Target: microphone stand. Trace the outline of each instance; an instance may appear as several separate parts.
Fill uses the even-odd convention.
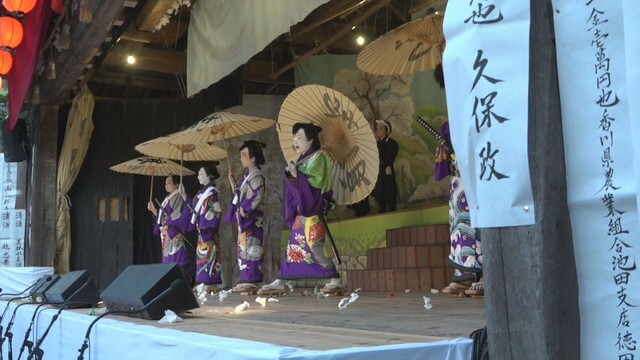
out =
[[[85,338],[81,346],[78,350],[79,354],[77,360],[84,360],[84,353],[89,346],[90,334],[91,331],[96,322],[102,318],[108,315],[117,314],[123,315],[124,314],[132,314],[139,313],[144,311],[152,304],[164,297],[178,287],[183,280],[177,279],[170,284],[170,286],[141,308],[142,309],[137,310],[125,311],[126,310],[106,312],[102,314],[92,321],[87,330],[85,334]]]
[[[23,299],[30,297],[32,295],[27,295],[25,296],[10,298],[5,307],[5,308],[0,316],[0,336],[3,330],[2,321],[7,312],[11,302],[14,300]],[[34,287],[38,283],[36,282],[19,293],[11,294],[3,294],[4,297],[9,295],[14,296],[23,294]],[[0,338],[0,360],[4,359],[3,358],[3,354],[2,349],[4,341],[7,337],[6,332],[4,337]],[[12,342],[11,340],[12,336],[9,336],[9,352],[10,360],[12,360]],[[8,324],[7,333],[13,321],[15,316],[15,312],[17,311],[17,307],[13,314],[10,323]],[[37,289],[38,291],[46,283],[42,283]],[[50,281],[50,277],[49,277],[47,281]]]
[[[73,298],[88,286],[93,281],[93,277],[88,277],[82,286],[75,291],[69,298],[67,301],[63,302],[59,310],[53,317],[50,323],[41,338],[37,340],[36,344],[32,351],[31,350],[27,359],[30,360],[35,356],[38,360],[43,358],[43,352],[40,348],[40,346],[46,337],[46,336],[57,319],[64,308],[68,305],[76,303],[99,302],[101,299],[92,299],[86,300],[79,299],[77,300]]]
[[[40,347],[48,334],[53,325],[60,315],[66,306],[75,304],[76,303],[99,302],[101,299],[77,299],[79,300],[72,299],[74,300],[68,300],[64,302],[58,311],[53,317],[42,336],[38,339],[32,351],[30,351],[27,360],[35,359],[40,360],[44,357],[44,351]]]
[[[30,335],[33,326],[35,322],[35,319],[41,307],[47,305],[64,305],[66,302],[58,302],[54,303],[46,302],[44,303],[40,303],[36,308],[31,318],[29,326],[26,331],[21,348],[19,353],[18,360],[20,359],[26,347],[29,351],[27,354],[32,351],[33,342],[28,339]],[[27,304],[39,304],[36,302],[32,302],[30,303],[24,303]],[[81,299],[77,301],[82,301]],[[89,300],[92,301],[94,300]]]

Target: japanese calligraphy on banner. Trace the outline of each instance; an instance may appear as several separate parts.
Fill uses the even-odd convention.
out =
[[[24,266],[24,241],[23,237],[18,239],[0,239],[0,267],[20,267]]]
[[[485,1],[472,0],[468,1],[450,1],[447,6],[444,23],[446,46],[443,61],[451,136],[469,205],[472,227],[498,227],[528,225],[536,223],[529,171],[527,145],[528,111],[529,37],[530,13],[528,1],[489,0]]]
[[[581,355],[583,359],[607,359],[630,360],[639,359],[640,319],[640,275],[636,271],[640,248],[637,190],[639,117],[637,106],[639,77],[636,68],[640,52],[638,48],[640,25],[634,15],[640,15],[640,5],[637,1],[571,0],[557,0],[553,3],[566,165],[568,199],[578,277],[581,333]]]

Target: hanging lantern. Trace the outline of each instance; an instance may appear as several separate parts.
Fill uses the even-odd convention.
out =
[[[3,0],[2,3],[5,8],[10,12],[17,12],[26,14],[33,10],[36,4],[37,0]]]
[[[11,70],[13,61],[12,55],[9,51],[2,49],[0,49],[0,75],[4,76],[5,75]]]
[[[4,46],[8,47],[13,48],[17,47],[22,41],[23,37],[23,28],[21,23],[17,20],[11,17],[7,16],[2,16],[0,19],[0,47]]]

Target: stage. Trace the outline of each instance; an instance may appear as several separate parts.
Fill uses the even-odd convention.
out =
[[[309,288],[309,296],[300,295],[301,289],[295,289],[293,294],[279,297],[277,302],[268,302],[265,308],[255,301],[257,296],[231,295],[221,303],[216,296],[210,297],[202,307],[183,315],[184,321],[171,324],[160,324],[156,321],[114,316],[99,321],[92,332],[90,346],[85,354],[85,359],[166,359],[189,356],[198,359],[218,358],[225,359],[471,359],[471,341],[467,338],[470,332],[485,325],[484,299],[454,297],[442,294],[415,292],[390,294],[379,292],[358,292],[359,298],[345,309],[338,308],[341,297],[317,298]],[[77,349],[81,346],[87,326],[96,317],[88,315],[90,309],[64,310],[43,343],[44,359],[75,359],[78,355]],[[35,306],[26,305],[19,308],[13,328],[13,358],[16,359]],[[37,317],[37,337],[41,336],[56,310],[48,309]],[[249,309],[236,313],[233,309],[245,301],[251,305]],[[5,329],[15,305],[15,300],[2,323]],[[424,307],[423,295],[431,298],[432,308],[428,310]],[[7,360],[8,347],[5,342],[3,352]],[[0,301],[0,309],[4,309],[6,302]]]

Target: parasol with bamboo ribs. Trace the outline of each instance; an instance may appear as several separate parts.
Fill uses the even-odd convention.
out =
[[[180,167],[182,167],[183,161],[210,161],[222,159],[226,157],[226,153],[222,148],[206,142],[189,144],[177,144],[172,142],[172,136],[179,133],[175,133],[171,135],[159,137],[134,146],[137,151],[145,155],[155,157],[180,161]],[[182,178],[182,173],[179,174]]]
[[[405,24],[383,35],[363,48],[357,58],[357,65],[360,70],[375,75],[407,75],[426,70],[432,70],[441,62],[445,43],[443,31],[443,14],[432,14]]]
[[[110,170],[121,173],[151,176],[150,197],[150,201],[152,201],[153,195],[153,182],[154,176],[167,176],[177,174],[179,173],[187,176],[196,175],[193,171],[183,167],[172,161],[164,159],[149,157],[139,157],[110,167]]]
[[[219,111],[208,115],[200,121],[196,123],[184,130],[170,135],[172,144],[193,144],[208,143],[222,140],[226,151],[226,139],[245,135],[269,128],[275,124],[275,120],[261,118],[242,114]]]
[[[333,184],[334,197],[337,203],[346,205],[358,202],[368,196],[374,188],[378,173],[379,161],[377,146],[373,132],[367,120],[354,103],[347,97],[338,91],[319,85],[307,85],[298,88],[288,95],[283,104],[279,116],[277,127],[280,144],[287,162],[297,160],[298,155],[292,147],[292,129],[294,124],[299,122],[306,123],[310,122],[321,127],[320,140],[322,144],[322,148],[333,161]]]

